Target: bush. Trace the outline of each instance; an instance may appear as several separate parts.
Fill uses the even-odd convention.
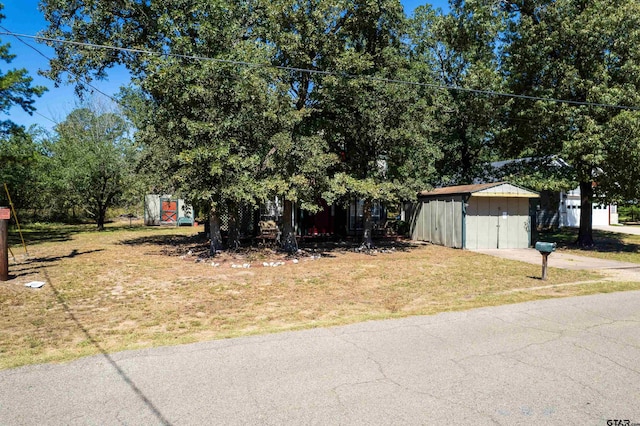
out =
[[[640,221],[640,206],[636,204],[630,204],[626,205],[618,205],[619,222],[636,222]]]

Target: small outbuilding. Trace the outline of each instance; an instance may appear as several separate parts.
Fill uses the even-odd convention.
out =
[[[535,204],[531,201],[539,197],[538,193],[516,185],[505,182],[490,183],[438,188],[432,191],[425,191],[418,194],[418,201],[411,215],[411,235],[414,240],[423,241],[454,248],[473,249],[500,248],[526,248],[532,245],[532,214],[535,219]]]
[[[173,197],[170,195],[149,194],[145,196],[144,211],[144,221],[146,226],[163,225],[194,225],[193,210],[191,206],[185,203],[183,199]]]

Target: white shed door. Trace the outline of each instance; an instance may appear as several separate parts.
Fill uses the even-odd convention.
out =
[[[526,248],[529,244],[530,221],[529,217],[528,198],[471,197],[467,211],[466,242],[466,247],[470,249],[495,248]]]

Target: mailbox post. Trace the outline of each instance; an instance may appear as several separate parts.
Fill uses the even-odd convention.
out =
[[[6,207],[0,207],[0,281],[8,281],[8,226],[10,218],[10,209]]]
[[[547,265],[548,257],[556,248],[556,243],[544,242],[536,242],[535,249],[539,251],[542,256],[542,280],[547,280]]]

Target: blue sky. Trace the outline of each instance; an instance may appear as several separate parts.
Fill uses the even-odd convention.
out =
[[[0,61],[0,69],[4,71],[11,68],[26,68],[34,80],[33,84],[50,88],[43,96],[37,99],[35,104],[37,111],[32,115],[25,113],[22,109],[14,107],[9,111],[9,119],[18,124],[28,127],[34,123],[50,130],[56,122],[62,121],[68,113],[72,111],[78,102],[73,86],[65,85],[56,88],[51,80],[38,75],[38,70],[48,69],[48,61],[34,50],[13,37],[5,36],[0,36],[0,42],[11,44],[10,52],[18,56],[9,64]],[[4,5],[2,12],[6,17],[0,24],[12,32],[30,35],[35,35],[47,25],[42,15],[38,9],[39,0],[0,0]],[[111,95],[117,93],[120,87],[128,83],[129,77],[126,71],[122,68],[111,71],[107,80],[91,82],[99,90]],[[38,43],[32,39],[23,39],[27,43],[33,46],[49,58],[54,56],[53,50],[43,44]],[[411,14],[418,5],[425,4],[425,0],[401,0],[407,13]],[[433,0],[429,3],[448,10],[447,0]],[[110,102],[97,92],[94,97],[101,102]],[[0,117],[1,121],[7,117]]]

